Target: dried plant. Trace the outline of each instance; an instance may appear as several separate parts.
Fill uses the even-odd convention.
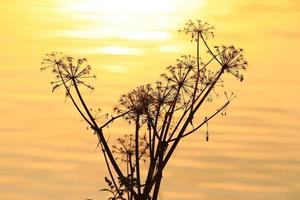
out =
[[[218,114],[226,115],[226,108],[235,96],[225,92],[225,102],[214,112],[204,117],[202,121],[199,115],[206,110],[205,102],[211,102],[219,93],[218,87],[224,87],[221,77],[226,74],[233,75],[241,81],[244,79],[242,72],[248,66],[244,58],[242,49],[238,49],[232,46],[216,46],[212,50],[206,41],[214,36],[213,27],[206,23],[198,20],[188,22],[181,31],[190,36],[196,45],[196,56],[185,55],[176,61],[176,65],[170,65],[165,73],[161,75],[161,79],[154,84],[149,84],[138,87],[120,98],[119,105],[114,108],[115,116],[99,115],[99,110],[94,111],[89,109],[82,95],[80,86],[84,86],[90,89],[94,88],[85,81],[96,76],[91,75],[91,68],[87,63],[87,59],[83,58],[77,59],[55,52],[46,55],[42,63],[42,70],[50,68],[55,76],[55,81],[51,82],[54,91],[60,87],[64,87],[66,96],[70,98],[78,112],[91,128],[98,139],[98,145],[102,151],[109,174],[109,178],[104,178],[109,187],[101,191],[107,191],[111,194],[110,199],[147,200],[157,200],[160,186],[165,167],[172,156],[178,144],[183,138],[196,132],[202,127],[206,128],[205,141],[209,141],[208,122]],[[133,133],[117,139],[117,143],[110,146],[104,132],[112,122],[124,118],[133,128]],[[200,59],[200,45],[208,50]],[[146,169],[146,177],[141,177],[141,169]],[[106,121],[102,123],[96,120],[100,117]],[[142,165],[145,161],[148,165]]]

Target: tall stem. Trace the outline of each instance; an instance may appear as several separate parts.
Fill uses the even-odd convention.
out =
[[[161,173],[158,177],[158,179],[155,185],[153,195],[152,200],[157,200],[158,196],[158,193],[159,191],[162,178],[162,177]]]
[[[192,96],[191,109],[190,116],[191,114],[191,119],[190,123],[192,124],[193,117],[192,113],[193,107],[195,103],[195,100],[198,88],[199,81],[200,75],[200,67],[199,58],[200,60],[199,55],[200,51],[199,47],[200,48],[199,42],[200,44],[199,40],[200,38],[200,34],[201,33],[197,32],[197,42],[196,40],[197,46],[196,54],[197,64],[197,70],[196,81],[194,91]]]
[[[112,172],[107,158],[104,148],[102,147],[102,150],[105,161],[109,174],[116,189],[119,196],[123,196],[122,195],[120,191],[119,188],[116,183]],[[102,146],[102,144],[100,145]]]
[[[158,193],[159,191],[162,178],[163,165],[162,167],[163,161],[164,149],[160,149],[159,158],[157,173],[158,175],[157,180],[156,178],[155,183],[153,195],[153,200],[157,200],[158,196]]]
[[[95,131],[98,135],[100,139],[99,143],[100,142],[102,143],[105,150],[110,161],[111,162],[114,169],[118,175],[121,179],[125,177],[124,176],[118,165],[115,160],[104,136],[102,130],[97,125],[97,124],[93,118],[86,105],[78,88],[77,84],[73,79],[73,83],[78,96],[82,104],[82,105],[90,118],[90,119],[95,126]],[[132,189],[131,190],[132,194],[135,196],[137,196],[136,192]],[[126,187],[130,187],[129,184],[130,183],[125,182]]]
[[[139,122],[140,116],[138,113],[136,120],[135,138],[135,145],[136,167],[137,184],[138,194],[139,195],[141,194],[141,190],[140,177],[140,173],[139,156],[139,132],[140,126]]]

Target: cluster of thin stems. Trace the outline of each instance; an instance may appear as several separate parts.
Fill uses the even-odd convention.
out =
[[[52,82],[54,90],[61,86],[65,88],[66,96],[70,98],[78,112],[98,137],[98,144],[102,151],[109,174],[105,179],[109,187],[103,190],[111,193],[110,199],[145,200],[157,200],[164,170],[180,141],[184,138],[196,132],[202,127],[206,127],[211,119],[223,112],[232,100],[232,96],[226,95],[226,101],[215,111],[201,120],[195,115],[205,109],[204,103],[211,100],[217,86],[224,86],[221,77],[225,74],[231,74],[242,81],[243,77],[240,71],[246,69],[247,63],[242,55],[243,51],[232,46],[221,46],[210,48],[207,40],[213,37],[212,27],[208,24],[199,20],[188,22],[182,31],[192,37],[192,42],[196,44],[196,56],[186,55],[177,60],[176,64],[168,67],[167,72],[161,75],[161,79],[154,84],[148,84],[137,88],[121,97],[119,104],[114,110],[116,114],[99,125],[88,106],[82,95],[80,85],[93,89],[84,79],[95,78],[91,73],[91,69],[85,58],[77,59],[67,56],[63,56],[56,52],[47,55],[43,61],[43,69],[51,68],[57,79]],[[115,145],[110,146],[104,131],[112,122],[122,118],[129,122],[133,128],[133,134],[119,138]],[[205,48],[206,61],[200,58],[200,45]],[[147,172],[142,178],[142,168]],[[205,139],[208,140],[208,132]],[[146,160],[147,164],[143,164]]]

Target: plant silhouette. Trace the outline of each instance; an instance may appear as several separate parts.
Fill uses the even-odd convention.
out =
[[[205,139],[209,141],[208,122],[218,114],[226,114],[226,109],[232,100],[234,96],[225,92],[225,102],[212,113],[202,120],[196,115],[206,110],[205,102],[210,102],[218,92],[217,87],[223,87],[222,76],[226,74],[232,75],[242,82],[244,78],[241,71],[246,69],[247,63],[244,58],[242,49],[238,49],[233,46],[216,46],[211,48],[206,41],[214,37],[213,27],[203,21],[197,20],[195,21],[188,21],[183,29],[179,31],[189,35],[196,48],[196,56],[185,55],[178,59],[175,65],[170,65],[157,83],[140,86],[120,98],[118,106],[114,108],[115,115],[106,115],[98,116],[99,110],[94,111],[88,108],[87,104],[81,92],[83,86],[89,89],[95,89],[87,81],[96,77],[91,74],[91,69],[85,58],[78,59],[55,52],[46,55],[42,62],[42,70],[51,69],[55,76],[55,80],[51,82],[54,91],[62,86],[66,93],[66,97],[70,98],[78,112],[98,138],[98,145],[102,151],[108,171],[109,176],[104,178],[109,188],[101,190],[111,193],[109,199],[148,200],[157,200],[164,170],[180,141],[184,138],[196,132],[202,127],[207,128]],[[110,145],[104,132],[112,122],[124,118],[133,127],[133,133],[118,139],[115,144]],[[98,117],[104,117],[106,121],[100,125],[97,121]],[[200,57],[200,46],[206,49]],[[145,170],[146,175],[142,178],[141,170]],[[147,166],[142,163],[148,162]]]

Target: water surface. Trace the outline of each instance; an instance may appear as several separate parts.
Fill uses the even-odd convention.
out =
[[[245,49],[245,54],[249,62],[249,68],[245,74],[246,78],[242,85],[236,81],[229,81],[227,86],[236,93],[237,97],[228,110],[227,117],[216,117],[210,125],[211,139],[209,143],[204,142],[203,130],[182,143],[166,170],[160,196],[161,200],[208,200],[297,200],[300,196],[300,107],[299,52],[298,47],[300,43],[300,3],[295,0],[286,1],[282,0],[265,1],[251,0],[209,1],[157,0],[97,1],[87,0],[27,1],[13,0],[1,2],[1,10],[0,99],[1,122],[0,129],[0,199],[18,200],[55,199],[83,199],[87,198],[104,199],[106,194],[98,191],[105,186],[103,178],[107,173],[101,156],[96,149],[96,138],[89,132],[69,102],[65,103],[63,93],[52,94],[50,87],[51,75],[39,72],[40,62],[44,54],[53,50],[62,51],[75,56],[86,56],[98,77],[94,84],[96,89],[93,93],[86,92],[90,105],[109,112],[117,103],[119,96],[138,85],[155,81],[167,65],[174,63],[175,59],[186,52],[193,53],[193,48],[186,37],[177,33],[187,19],[203,19],[216,26],[216,37],[210,44],[234,44]],[[111,128],[106,133],[115,136],[122,134],[117,128]]]

